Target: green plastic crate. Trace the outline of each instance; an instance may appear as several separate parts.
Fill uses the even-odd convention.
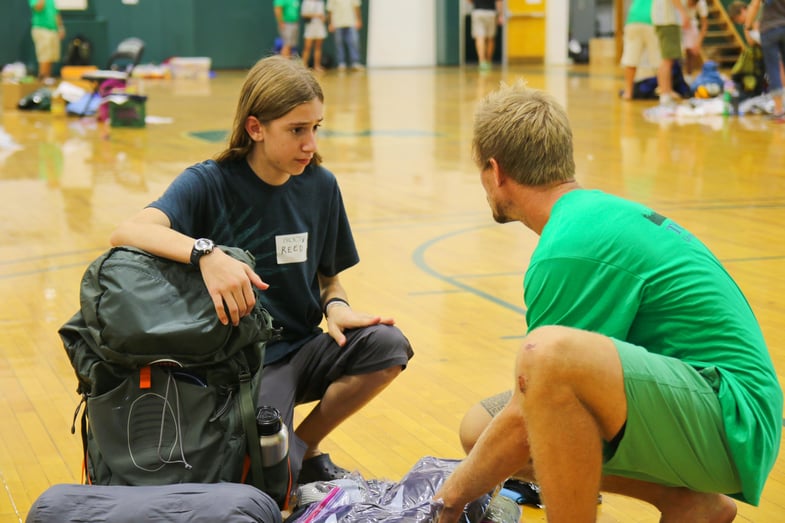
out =
[[[113,127],[133,127],[138,128],[145,127],[146,107],[146,96],[134,95],[124,95],[120,96],[112,96],[108,102],[109,106],[110,125]]]

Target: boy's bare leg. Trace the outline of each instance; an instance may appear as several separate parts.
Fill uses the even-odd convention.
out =
[[[398,366],[362,375],[343,376],[329,386],[321,400],[298,426],[295,432],[308,446],[303,459],[310,458],[320,454],[319,445],[321,441],[325,437],[343,421],[356,412],[378,394],[402,372],[402,368]]]

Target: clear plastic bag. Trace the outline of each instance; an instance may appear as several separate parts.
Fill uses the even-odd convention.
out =
[[[433,500],[434,495],[459,461],[428,457],[419,460],[399,482],[379,480],[366,480],[356,473],[345,479],[328,482],[317,482],[300,486],[299,507],[308,506],[304,511],[295,511],[286,523],[428,523],[434,520],[440,507]],[[480,523],[491,500],[490,493],[468,504],[461,523]]]

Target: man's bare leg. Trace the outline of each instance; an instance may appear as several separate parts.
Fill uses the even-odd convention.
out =
[[[655,506],[661,513],[660,523],[729,523],[733,521],[738,511],[735,502],[727,496],[721,494],[696,492],[685,488],[667,487],[659,484],[615,476],[605,476],[602,482],[602,490],[624,495],[645,501]]]
[[[493,56],[495,49],[495,39],[493,38],[486,39],[485,54],[485,61],[489,63],[493,62]]]
[[[488,426],[493,418],[481,403],[477,403],[467,411],[462,420],[459,429],[459,437],[464,451],[467,455],[476,443],[484,429]]]
[[[637,68],[635,67],[625,66],[623,71],[624,77],[624,89],[621,98],[625,100],[632,100],[633,93],[634,87],[634,79],[636,74]]]
[[[478,58],[478,62],[481,64],[485,62],[486,50],[486,40],[483,36],[475,39],[475,46]]]
[[[601,440],[612,440],[626,419],[626,399],[623,386],[621,366],[615,346],[610,339],[594,334],[557,328],[537,330],[525,341],[516,366],[520,389],[525,394],[516,393],[511,401],[522,401],[534,461],[538,463],[537,477],[550,522],[596,521],[596,495],[600,489],[636,498],[648,502],[660,510],[662,523],[685,523],[690,522],[723,523],[733,521],[737,507],[731,498],[720,494],[705,493],[613,476],[600,479],[602,461]],[[492,416],[479,404],[468,411],[461,425],[461,441],[467,451],[472,449]],[[524,479],[531,477],[531,467],[524,467],[519,473]],[[613,402],[624,406],[623,418],[613,407]],[[583,351],[585,355],[575,354],[575,350]]]
[[[593,333],[560,327],[547,327],[532,331],[526,338],[516,363],[516,375],[523,398],[523,410],[528,430],[531,455],[536,467],[536,474],[550,523],[595,522],[597,497],[600,488],[602,469],[602,440],[611,441],[625,423],[627,410],[622,367],[615,344],[609,338]]]
[[[53,66],[52,62],[39,62],[39,72],[38,76],[40,80],[46,80],[52,76],[52,70]]]

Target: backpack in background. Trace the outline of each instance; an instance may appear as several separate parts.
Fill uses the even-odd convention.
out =
[[[635,82],[633,85],[632,99],[656,99],[659,97],[658,90],[658,84],[656,76],[645,78]],[[691,95],[691,90],[684,77],[682,71],[681,66],[678,60],[674,60],[672,68],[672,88],[681,98],[689,98]]]
[[[690,87],[691,91],[698,97],[705,98],[716,96],[722,93],[724,89],[724,80],[720,74],[717,63],[711,60],[707,60],[703,65],[701,71],[696,77]]]
[[[254,407],[260,381],[265,344],[273,335],[271,316],[258,302],[252,313],[242,319],[237,327],[220,324],[199,270],[191,265],[170,261],[131,247],[114,247],[89,264],[80,285],[80,310],[58,330],[77,377],[79,393],[85,405],[81,421],[86,483],[101,485],[160,485],[178,483],[245,482],[251,476],[253,484],[265,492]],[[254,257],[239,248],[221,247],[229,255],[254,267]],[[79,408],[74,417],[74,431]]]
[[[731,71],[731,78],[735,84],[741,98],[744,99],[762,95],[766,87],[765,76],[765,69],[761,47],[757,45],[744,47]]]
[[[70,66],[81,66],[92,65],[92,44],[90,40],[83,35],[79,34],[72,38],[67,45],[64,54],[63,65]]]

